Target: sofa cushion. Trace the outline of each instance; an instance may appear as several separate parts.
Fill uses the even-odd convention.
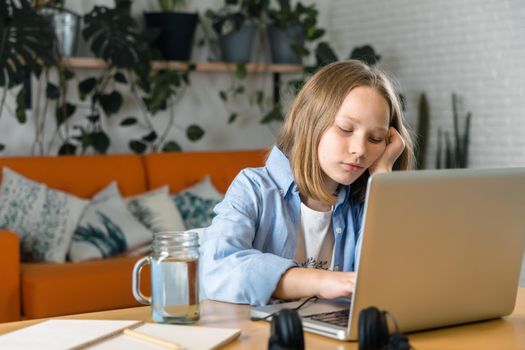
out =
[[[181,213],[184,220],[185,226],[189,229],[206,227],[210,225],[215,214],[213,210],[216,204],[223,199],[223,195],[216,190],[211,181],[208,175],[207,175],[198,183],[174,195],[173,199]]]
[[[130,307],[140,305],[135,300],[131,292],[133,266],[140,257],[118,257],[101,260],[76,263],[53,264],[45,263],[25,263],[21,265],[22,275],[22,284],[23,314],[24,318],[38,318]],[[150,285],[149,264],[142,269],[141,282],[141,291],[146,295],[150,295]]]
[[[146,170],[146,174],[149,188],[156,188],[165,185],[170,185],[170,193],[176,193],[199,182],[206,175],[210,175],[212,182],[219,192],[225,193],[228,187],[240,170],[247,167],[259,167],[264,165],[266,156],[268,152],[264,150],[252,150],[248,151],[232,151],[198,152],[154,153],[144,155],[144,159]]]
[[[9,229],[17,233],[20,237],[22,250],[22,260],[30,261],[64,262],[75,229],[79,219],[89,201],[87,201],[61,191],[52,189],[43,184],[30,180],[4,166],[2,183],[0,189],[0,227]]]
[[[44,183],[50,187],[70,193],[83,198],[90,198],[113,180],[118,182],[121,193],[125,196],[131,196],[146,191],[146,179],[142,157],[137,155],[98,155],[94,156],[26,157],[0,157],[0,166],[7,166],[33,180]]]
[[[152,232],[149,230],[134,217],[128,209],[126,204],[119,191],[116,183],[113,182],[100,192],[96,194],[84,213],[75,231],[69,252],[69,259],[76,262],[92,259],[106,258],[138,247],[151,242],[153,237]]]
[[[154,233],[172,230],[181,231],[185,231],[185,225],[181,214],[169,195],[169,190],[168,186],[164,186],[157,189],[153,190],[131,197],[125,198],[128,210],[147,228]]]

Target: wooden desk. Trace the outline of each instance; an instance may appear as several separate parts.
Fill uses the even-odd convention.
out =
[[[408,336],[412,345],[416,350],[432,349],[525,349],[525,288],[520,288],[515,309],[511,315],[500,319],[424,332],[413,333]],[[249,307],[245,305],[238,305],[208,301],[204,301],[201,308],[202,316],[197,325],[216,327],[240,328],[242,332],[240,338],[226,347],[224,349],[266,349],[269,335],[269,322],[254,322],[249,320]],[[132,308],[67,316],[59,318],[90,319],[130,319],[151,321],[149,307]],[[334,340],[305,332],[306,338],[306,349],[338,349],[357,349],[357,343],[343,342]],[[42,320],[30,320],[0,324],[0,335],[35,323]]]

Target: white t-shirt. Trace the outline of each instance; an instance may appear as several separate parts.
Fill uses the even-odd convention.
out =
[[[332,213],[333,207],[330,211],[324,212],[316,211],[308,207],[301,201],[301,218],[298,230],[297,244],[296,248],[295,259],[299,266],[304,267],[329,270],[333,270],[333,258],[334,240],[332,226]]]

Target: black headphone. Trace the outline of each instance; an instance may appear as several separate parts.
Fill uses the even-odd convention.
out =
[[[398,331],[398,327],[394,318],[387,311],[382,311],[375,307],[369,307],[360,311],[358,323],[358,332],[359,350],[410,350],[411,347],[407,337]],[[269,350],[304,350],[304,337],[301,319],[296,309],[284,309],[273,315],[271,325],[271,334],[268,345]],[[395,331],[391,335],[388,329],[387,317],[390,317],[394,323]]]
[[[271,324],[271,335],[269,339],[268,348],[270,350],[304,350],[304,336],[301,318],[295,309],[283,309],[272,317]]]
[[[411,347],[407,337],[402,333],[400,333],[395,319],[386,311],[379,310],[378,308],[372,306],[362,310],[359,315],[358,336],[359,346],[359,350],[409,350]],[[395,326],[395,330],[391,335],[388,329],[387,317],[391,318]]]

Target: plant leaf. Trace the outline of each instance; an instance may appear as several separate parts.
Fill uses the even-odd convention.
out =
[[[58,87],[54,84],[50,82],[47,83],[46,91],[46,95],[48,99],[55,100],[59,98],[60,96],[60,92]]]
[[[144,153],[147,147],[147,145],[140,141],[136,140],[132,140],[129,144],[130,149],[136,153],[140,154]]]
[[[143,36],[137,23],[128,12],[120,8],[115,8],[111,9],[103,6],[95,6],[92,11],[84,16],[84,28],[82,33],[96,57],[104,59],[105,61],[118,68],[132,68],[140,62],[149,61],[151,56],[145,35]]]
[[[98,153],[102,154],[106,154],[110,144],[110,140],[107,134],[102,131],[97,131],[99,132],[95,132],[91,133],[92,146]]]
[[[65,80],[70,80],[74,78],[74,74],[71,70],[65,69],[63,71],[63,75]]]
[[[4,144],[0,144],[0,152],[1,152],[5,149],[5,145]]]
[[[238,115],[237,113],[231,113],[228,120],[228,124],[231,124],[237,119]]]
[[[364,46],[354,48],[351,53],[350,56],[351,59],[357,59],[362,61],[371,66],[375,65],[381,58],[381,56],[377,54],[376,53],[372,46],[368,45],[364,45]]]
[[[100,97],[100,103],[104,111],[108,117],[118,112],[120,109],[123,103],[123,98],[121,94],[117,91],[114,91],[109,94],[102,94]]]
[[[192,125],[187,128],[186,133],[189,140],[194,142],[198,140],[203,137],[204,133],[205,133],[203,129],[197,125]]]
[[[327,42],[322,42],[317,45],[317,46],[315,50],[315,55],[318,67],[319,66],[323,66],[333,62],[338,61],[337,55],[335,53],[331,47]]]
[[[133,125],[137,123],[137,119],[134,117],[129,117],[127,118],[126,118],[120,122],[120,126],[128,126]]]
[[[78,87],[79,93],[81,100],[85,100],[85,97],[93,91],[96,85],[97,79],[93,77],[85,79],[79,83]]]
[[[17,95],[16,101],[17,101],[16,115],[16,119],[17,119],[19,123],[24,124],[27,120],[25,109],[25,99],[26,95],[25,90],[26,89],[22,88]]]
[[[178,152],[182,150],[178,143],[174,142],[175,141],[170,141],[163,146],[162,151],[165,152]]]
[[[65,104],[61,105],[57,105],[56,112],[55,114],[57,127],[59,127],[67,120],[73,115],[76,110],[76,106],[72,104],[66,102]]]
[[[142,141],[143,140],[150,143],[156,140],[158,136],[156,132],[155,131],[151,131],[150,133],[142,137]]]
[[[58,155],[75,155],[76,153],[76,147],[74,144],[67,142],[65,142],[65,143],[61,145],[58,151]]]
[[[98,114],[95,114],[87,116],[87,120],[88,119],[90,123],[94,124],[98,122],[100,119],[100,115]]]
[[[247,74],[246,65],[245,63],[236,63],[236,65],[235,76],[240,79],[242,79],[246,78]]]
[[[124,84],[127,84],[127,79],[123,73],[119,72],[117,72],[114,76],[114,80],[117,82]]]

